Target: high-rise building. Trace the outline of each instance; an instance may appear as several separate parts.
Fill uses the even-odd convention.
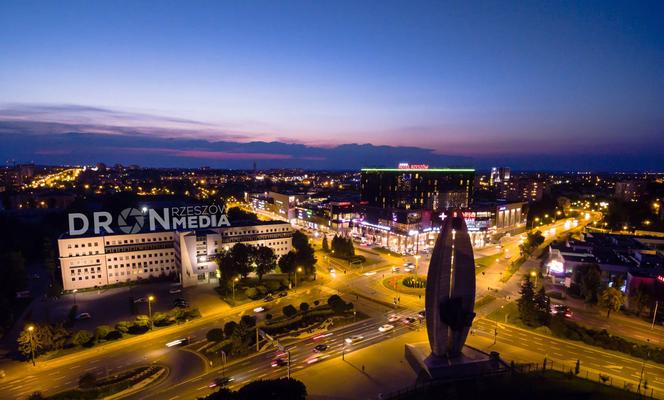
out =
[[[399,164],[398,168],[362,168],[361,173],[361,200],[367,207],[392,208],[407,210],[440,210],[452,208],[467,208],[471,200],[475,169],[466,168],[431,168],[427,165],[421,165]]]
[[[490,185],[494,185],[500,183],[509,181],[511,173],[511,169],[508,167],[494,167],[491,169],[490,180]]]

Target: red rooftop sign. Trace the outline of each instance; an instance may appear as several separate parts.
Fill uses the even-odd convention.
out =
[[[399,169],[428,169],[429,167],[429,165],[425,164],[415,164],[403,163],[399,163],[398,166]]]

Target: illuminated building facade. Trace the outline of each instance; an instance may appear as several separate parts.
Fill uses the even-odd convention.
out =
[[[201,230],[170,231],[90,236],[73,236],[63,235],[58,241],[59,256],[64,290],[92,288],[174,274],[178,275],[184,287],[205,283],[213,283],[217,281],[217,266],[214,260],[217,254],[232,247],[236,243],[271,247],[277,257],[287,253],[291,250],[293,230],[288,222],[270,221],[243,225]]]

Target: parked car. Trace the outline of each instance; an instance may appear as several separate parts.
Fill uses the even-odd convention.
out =
[[[263,299],[265,302],[270,302],[274,300],[274,299],[271,295],[269,295],[267,296]]]
[[[178,287],[173,287],[175,288],[171,288],[169,291],[170,294],[178,294],[182,292],[182,289]]]
[[[415,318],[411,317],[406,317],[404,318],[403,318],[402,322],[406,324],[411,324],[415,322],[416,320]]]
[[[278,296],[278,297],[282,298],[287,296],[287,292],[283,291],[285,292],[280,292]]]
[[[393,314],[388,316],[388,322],[392,323],[395,322],[396,322],[401,318],[397,315]]]
[[[84,320],[91,319],[92,317],[90,313],[84,312],[85,313],[81,313],[76,316],[76,320]]]
[[[134,298],[134,303],[143,303],[147,302],[147,299],[144,297],[140,297],[135,299]]]
[[[260,313],[266,311],[267,308],[262,306],[260,306],[255,308],[252,310],[256,313]]]
[[[571,318],[573,314],[571,310],[568,306],[564,305],[555,305],[553,308],[553,314],[556,315],[562,315],[567,318]]]
[[[400,272],[400,268],[401,267],[396,266],[392,267],[392,272]]]
[[[418,317],[422,319],[424,319],[426,316],[426,311],[424,310],[422,310],[418,312]]]

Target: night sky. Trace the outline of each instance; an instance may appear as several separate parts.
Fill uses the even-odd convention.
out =
[[[254,160],[261,167],[357,168],[363,165],[391,165],[398,161],[427,162],[435,165],[510,166],[516,169],[664,170],[664,2],[628,1],[483,2],[351,1],[347,2],[97,1],[5,1],[0,2],[0,161],[47,163],[119,162],[155,166],[201,166],[249,168]]]

